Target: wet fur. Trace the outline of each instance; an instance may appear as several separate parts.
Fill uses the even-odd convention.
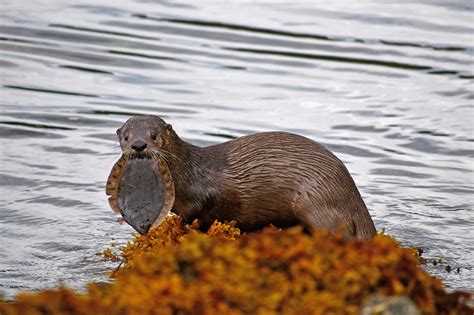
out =
[[[269,224],[284,227],[301,223],[306,229],[325,228],[332,230],[343,228],[347,236],[355,236],[362,239],[370,239],[376,232],[373,222],[352,178],[341,161],[323,146],[305,137],[285,132],[266,132],[243,137],[220,144],[203,148],[194,146],[180,139],[171,127],[157,116],[143,116],[131,118],[119,131],[119,135],[129,132],[127,144],[121,141],[122,149],[127,150],[127,146],[139,137],[148,143],[150,152],[156,149],[167,152],[165,161],[169,168],[174,183],[176,197],[172,211],[181,216],[189,223],[199,218],[204,229],[216,219],[223,221],[236,220],[239,228],[246,231],[258,229]],[[151,137],[144,139],[151,130],[159,135],[159,139],[153,141]]]

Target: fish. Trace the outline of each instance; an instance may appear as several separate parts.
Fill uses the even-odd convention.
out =
[[[108,178],[106,188],[106,194],[109,195],[109,205],[116,213],[120,213],[125,221],[130,225],[138,232],[144,236],[152,226],[158,226],[169,214],[171,210],[175,199],[174,184],[167,166],[160,158],[153,159],[149,158],[142,158],[134,159],[121,156],[112,169]]]

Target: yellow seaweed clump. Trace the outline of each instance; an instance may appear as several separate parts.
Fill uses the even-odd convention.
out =
[[[136,236],[134,241],[123,248],[123,266],[115,275],[115,281],[110,284],[90,284],[86,294],[79,294],[65,288],[33,294],[21,294],[11,303],[0,303],[0,314],[283,314],[359,314],[364,303],[374,295],[394,296],[399,295],[409,297],[423,314],[472,314],[472,309],[468,305],[469,293],[447,293],[440,280],[427,274],[419,265],[418,259],[412,250],[405,249],[389,236],[379,235],[370,241],[348,240],[341,235],[332,235],[325,231],[306,234],[299,227],[282,230],[270,227],[255,233],[241,234],[233,225],[215,222],[206,233],[198,232],[198,222],[186,227],[178,217],[172,217],[145,236]]]

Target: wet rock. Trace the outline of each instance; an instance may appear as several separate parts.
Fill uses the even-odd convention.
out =
[[[364,315],[421,315],[421,313],[416,306],[408,297],[404,296],[387,297],[379,295],[371,296],[363,308],[361,314]]]

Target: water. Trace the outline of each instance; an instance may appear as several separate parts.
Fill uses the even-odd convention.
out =
[[[10,297],[20,290],[35,290],[63,283],[79,288],[89,281],[103,281],[112,265],[97,261],[96,253],[114,242],[122,243],[130,239],[131,228],[117,223],[117,218],[108,207],[104,189],[106,177],[120,151],[115,140],[115,131],[129,116],[137,114],[159,114],[174,126],[180,136],[198,145],[218,143],[234,137],[261,131],[284,130],[298,133],[324,143],[345,162],[356,181],[378,228],[398,238],[405,245],[424,247],[427,257],[439,258],[462,271],[447,273],[443,268],[427,267],[431,273],[442,278],[450,289],[474,289],[473,242],[474,167],[473,102],[474,8],[472,2],[371,2],[276,2],[129,1],[47,0],[30,2],[2,0],[0,4],[0,85],[0,155],[0,292]]]

